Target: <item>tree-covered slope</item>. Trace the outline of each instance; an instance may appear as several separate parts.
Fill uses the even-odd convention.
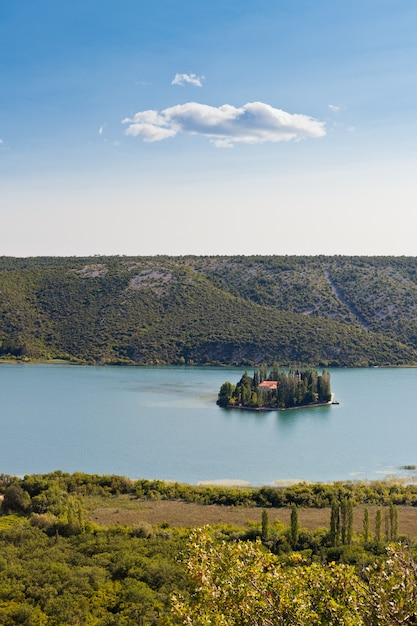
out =
[[[67,358],[95,363],[215,363],[238,364],[264,362],[347,365],[391,365],[417,362],[417,262],[415,258],[297,257],[120,257],[0,259],[0,353],[4,356],[39,358]]]

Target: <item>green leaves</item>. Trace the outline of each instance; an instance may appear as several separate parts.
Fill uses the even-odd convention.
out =
[[[176,596],[174,600],[174,612],[184,623],[199,626],[214,624],[233,626],[244,626],[248,624],[265,625],[286,625],[297,626],[331,624],[338,625],[361,626],[365,623],[355,610],[363,593],[353,568],[345,565],[334,565],[327,567],[316,564],[304,566],[302,556],[293,567],[282,567],[274,556],[264,550],[260,543],[226,542],[216,542],[207,528],[195,532],[191,537],[185,561],[193,587],[189,600]]]
[[[0,528],[0,621],[1,625],[30,624],[37,626],[61,626],[65,624],[81,624],[123,626],[134,624],[171,623],[169,599],[174,590],[185,591],[184,568],[175,561],[181,544],[176,534],[170,539],[155,532],[152,540],[137,538],[127,529],[101,529],[67,537],[56,535],[49,537],[40,529],[17,523],[8,529]]]
[[[284,567],[258,543],[216,541],[209,529],[201,529],[194,532],[190,539],[185,561],[192,585],[192,591],[188,599],[177,595],[173,599],[173,612],[185,624],[200,626],[215,624],[233,626],[259,625],[323,626],[390,626],[415,623],[417,616],[417,564],[402,548],[389,548],[387,560],[364,569],[363,576],[350,566],[333,563],[326,565],[316,563],[305,565],[301,556],[293,553],[292,566]]]

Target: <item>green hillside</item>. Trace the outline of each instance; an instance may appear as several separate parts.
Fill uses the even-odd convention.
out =
[[[262,362],[299,363],[314,365],[395,365],[417,363],[417,259],[408,257],[157,257],[0,258],[0,355],[4,358],[63,358],[80,362],[150,364],[195,363],[249,364]]]

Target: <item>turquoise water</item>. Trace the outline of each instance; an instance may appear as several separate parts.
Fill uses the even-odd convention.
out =
[[[417,413],[415,404],[417,369],[351,369],[331,370],[332,391],[341,405],[281,412],[256,412],[219,409],[215,403],[220,386],[226,379],[236,383],[242,373],[242,369],[170,367],[163,368],[105,367],[87,367],[60,365],[23,365],[1,364],[0,369],[1,412],[0,417],[0,472],[19,475],[57,470],[126,475],[132,478],[156,478],[190,483],[237,480],[259,485],[292,480],[327,481],[354,479],[379,479],[389,475],[415,475],[399,468],[403,465],[417,464]]]

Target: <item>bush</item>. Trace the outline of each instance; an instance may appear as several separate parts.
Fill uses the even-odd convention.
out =
[[[4,496],[1,507],[2,512],[6,513],[23,513],[27,512],[30,507],[31,501],[30,497],[27,492],[23,490],[21,486],[17,484],[11,484],[6,490]]]

